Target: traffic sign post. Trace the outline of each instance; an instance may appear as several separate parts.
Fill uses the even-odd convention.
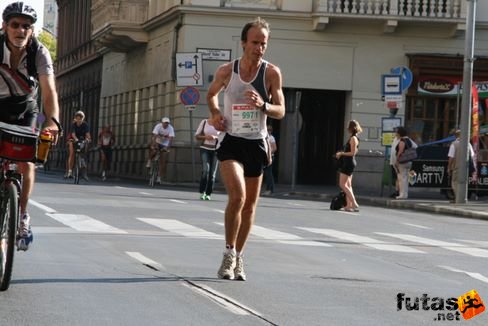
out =
[[[180,93],[180,99],[189,113],[190,125],[190,140],[192,156],[192,180],[195,181],[195,152],[194,148],[193,125],[193,118],[192,114],[200,100],[200,93],[195,87],[189,86],[183,89]]]

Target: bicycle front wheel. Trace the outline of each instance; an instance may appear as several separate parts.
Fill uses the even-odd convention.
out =
[[[151,163],[150,173],[149,186],[154,187],[154,185],[155,185],[158,172],[158,161],[154,160],[152,160]]]
[[[18,214],[18,196],[17,189],[13,183],[8,183],[3,191],[0,209],[1,207],[0,222],[0,291],[6,291],[9,287],[12,273],[17,226]]]
[[[77,153],[75,155],[74,173],[73,178],[74,176],[74,184],[79,184],[80,172],[81,168],[80,155],[81,154]]]

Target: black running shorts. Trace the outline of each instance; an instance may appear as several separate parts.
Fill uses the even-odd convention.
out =
[[[265,143],[263,139],[251,140],[233,136],[226,134],[217,150],[217,157],[219,161],[234,160],[242,164],[244,168],[244,177],[258,177],[263,173],[263,169],[267,166],[267,152]]]

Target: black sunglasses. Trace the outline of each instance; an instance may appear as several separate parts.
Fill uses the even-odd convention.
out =
[[[8,24],[8,26],[14,29],[18,29],[20,27],[25,30],[29,30],[34,26],[31,24],[23,24],[16,22],[12,22]]]

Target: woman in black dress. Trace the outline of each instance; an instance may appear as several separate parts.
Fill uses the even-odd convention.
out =
[[[339,179],[339,185],[345,194],[346,196],[346,203],[345,210],[351,212],[359,212],[359,207],[356,201],[352,187],[352,178],[353,172],[357,164],[355,157],[358,151],[359,141],[357,134],[361,133],[362,129],[359,123],[355,120],[350,120],[348,126],[348,131],[350,136],[342,151],[336,153],[336,158],[342,160],[339,169],[340,174]]]

